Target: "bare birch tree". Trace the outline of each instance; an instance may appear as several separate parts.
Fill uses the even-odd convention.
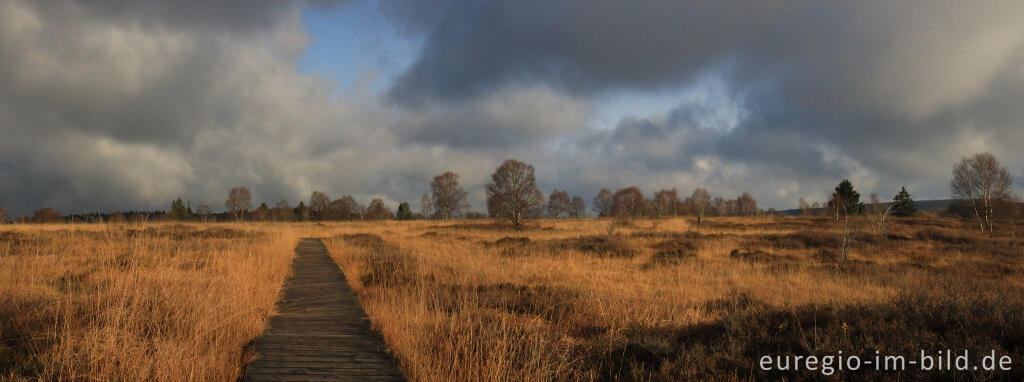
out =
[[[890,214],[894,204],[890,202],[886,207],[876,193],[872,193],[870,196],[872,213],[873,213],[877,220],[877,233],[883,238],[887,238],[887,230],[886,219]]]
[[[208,205],[204,204],[200,204],[197,208],[197,214],[204,223],[208,222],[212,215],[212,210]]]
[[[433,210],[433,206],[431,198],[428,194],[422,194],[420,202],[421,212],[425,220],[429,220]]]
[[[953,178],[950,183],[951,191],[954,197],[970,200],[982,231],[992,233],[994,224],[993,219],[996,205],[1011,198],[1012,177],[1006,169],[1002,167],[994,155],[987,153],[980,153],[968,158],[964,158],[953,168]]]
[[[652,206],[654,214],[658,217],[673,216],[677,215],[678,211],[676,209],[681,203],[677,191],[674,187],[673,189],[663,189],[655,192]]]
[[[249,189],[243,186],[239,186],[231,189],[225,204],[227,211],[238,220],[244,220],[244,215],[251,207],[251,193]]]
[[[710,193],[705,188],[698,188],[694,190],[689,199],[694,212],[698,220],[698,225],[701,225],[703,219],[707,214],[711,208],[712,201]]]

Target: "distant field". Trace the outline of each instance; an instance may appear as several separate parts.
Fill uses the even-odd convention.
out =
[[[246,344],[261,332],[283,282],[299,236],[322,237],[406,374],[413,380],[734,380],[820,377],[814,372],[763,372],[755,364],[761,355],[854,353],[915,355],[921,350],[967,349],[1013,355],[1018,367],[1000,377],[1021,378],[1024,367],[1024,229],[1018,221],[993,237],[981,236],[972,222],[947,219],[893,219],[887,239],[873,233],[870,220],[853,220],[849,260],[839,259],[841,224],[825,217],[715,218],[700,226],[687,219],[637,220],[609,231],[609,219],[532,221],[522,233],[488,220],[271,224],[23,225],[0,227],[0,379],[235,380],[247,359]],[[949,379],[950,373],[860,371],[845,378]],[[993,377],[978,371],[973,377]]]

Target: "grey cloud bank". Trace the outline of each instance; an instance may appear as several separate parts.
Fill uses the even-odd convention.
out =
[[[1024,174],[1024,158],[1017,149],[1024,141],[1024,28],[1022,3],[914,2],[717,2],[655,1],[381,2],[380,9],[404,32],[426,37],[420,54],[383,95],[361,86],[339,92],[329,80],[299,73],[296,62],[309,43],[300,15],[304,2],[180,2],[74,1],[40,2],[0,0],[0,139],[0,203],[17,216],[47,205],[65,212],[164,207],[177,196],[219,209],[230,186],[248,185],[260,201],[307,199],[311,191],[415,203],[433,175],[448,169],[460,172],[475,208],[484,209],[482,185],[500,161],[513,156],[536,165],[543,190],[566,189],[589,200],[602,187],[680,188],[685,193],[700,185],[730,197],[749,190],[764,206],[791,207],[799,197],[821,200],[838,179],[849,176],[863,193],[891,194],[905,184],[920,198],[946,197],[950,166],[962,155],[991,150],[1016,174]],[[625,118],[611,130],[589,127],[597,99],[626,91],[687,91],[709,81],[721,84],[709,98],[682,98],[673,110]]]

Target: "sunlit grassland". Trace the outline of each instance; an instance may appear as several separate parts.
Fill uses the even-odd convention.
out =
[[[1024,356],[1024,287],[1021,226],[1009,223],[995,236],[980,235],[972,222],[940,218],[892,219],[888,236],[880,237],[867,218],[853,219],[849,260],[838,255],[843,223],[826,217],[713,218],[698,226],[693,219],[643,219],[609,229],[610,219],[532,220],[522,232],[489,220],[465,221],[92,225],[7,225],[0,229],[0,380],[235,380],[251,355],[246,345],[262,331],[273,310],[299,237],[322,237],[405,373],[413,380],[737,380],[811,377],[815,374],[761,372],[754,367],[759,354],[819,354],[837,351],[909,354],[921,349],[966,348]],[[944,376],[903,374],[907,378]]]

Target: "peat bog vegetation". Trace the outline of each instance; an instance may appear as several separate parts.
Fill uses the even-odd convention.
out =
[[[390,221],[380,222],[40,225],[7,225],[0,228],[0,380],[235,380],[253,355],[246,346],[262,331],[273,309],[300,237],[320,237],[346,275],[373,324],[410,380],[723,380],[824,378],[818,371],[762,371],[756,364],[762,355],[890,354],[911,356],[948,349],[1011,355],[1017,364],[1003,372],[874,371],[836,372],[839,379],[1021,379],[1024,356],[1024,223],[1007,221],[993,234],[980,234],[975,221],[950,218],[891,218],[886,236],[878,235],[870,218],[853,218],[848,225],[829,217],[761,217],[707,218],[700,226],[691,218],[639,219],[609,228],[610,219],[546,219],[527,222],[520,232],[496,221]],[[849,237],[849,258],[838,255],[843,237]]]

